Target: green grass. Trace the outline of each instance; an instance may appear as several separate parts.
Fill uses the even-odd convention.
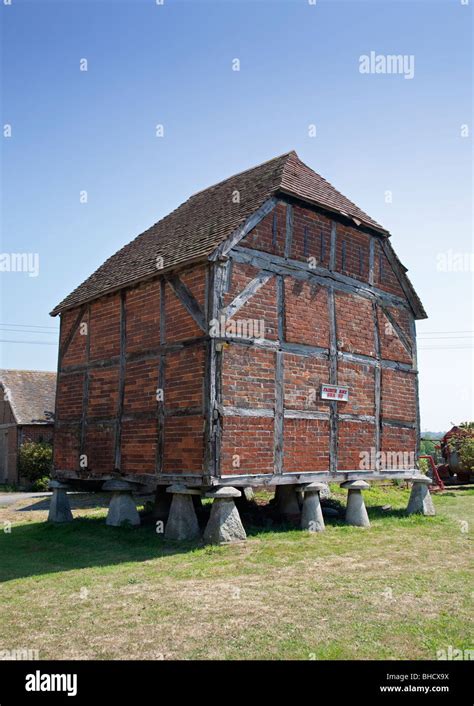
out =
[[[326,533],[311,534],[270,522],[248,526],[255,514],[245,518],[249,541],[235,546],[205,547],[197,543],[184,545],[167,542],[155,533],[153,525],[144,524],[138,529],[105,527],[101,496],[82,503],[81,496],[72,496],[83,517],[63,527],[46,524],[46,501],[28,501],[27,507],[0,509],[0,520],[14,521],[10,533],[0,533],[0,649],[39,649],[40,658],[235,659],[435,659],[438,649],[472,647],[472,555],[470,551],[470,528],[473,522],[474,490],[451,490],[433,496],[438,514],[433,518],[404,515],[409,493],[403,488],[374,486],[365,496],[372,525],[370,529],[348,527],[340,520],[328,520]],[[341,508],[346,494],[335,485],[331,505]]]

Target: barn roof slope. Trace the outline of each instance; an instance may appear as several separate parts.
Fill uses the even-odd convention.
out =
[[[53,423],[54,419],[56,384],[56,373],[44,371],[14,370],[0,369],[0,383],[8,395],[11,408],[17,424]]]
[[[292,151],[233,176],[193,195],[180,206],[106,260],[95,272],[53,309],[51,316],[157,274],[157,258],[161,256],[164,265],[160,273],[208,256],[270,198],[279,195],[288,195],[351,218],[385,236],[390,234],[330,184],[301,161],[296,152]],[[240,199],[234,198],[237,191]]]

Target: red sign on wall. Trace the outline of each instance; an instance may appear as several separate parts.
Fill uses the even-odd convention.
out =
[[[349,388],[341,386],[329,384],[323,384],[321,387],[321,399],[340,401],[344,402],[349,400]]]

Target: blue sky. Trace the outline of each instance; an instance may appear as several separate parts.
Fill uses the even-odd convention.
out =
[[[430,318],[418,323],[422,429],[446,429],[452,423],[474,417],[472,402],[472,273],[466,261],[472,251],[472,137],[462,137],[463,124],[472,132],[472,6],[459,0],[383,1],[292,0],[193,2],[142,0],[65,0],[58,2],[12,0],[12,5],[0,5],[2,32],[2,125],[12,125],[12,136],[2,138],[2,252],[39,253],[39,276],[8,272],[1,273],[0,366],[55,370],[58,319],[51,319],[47,312],[111,254],[201,188],[291,149],[392,233],[392,241],[422,299]],[[359,73],[359,56],[370,53],[414,55],[415,76]],[[465,256],[462,271],[457,266],[456,253]],[[156,137],[156,124],[164,125],[164,137]],[[307,135],[310,124],[316,125],[316,138]],[[231,70],[234,58],[240,59],[240,71]],[[87,191],[88,203],[79,203],[82,190]],[[88,71],[80,71],[80,60],[86,58]],[[386,191],[392,192],[392,203],[386,203]]]

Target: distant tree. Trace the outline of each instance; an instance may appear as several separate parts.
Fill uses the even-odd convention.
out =
[[[48,442],[39,442],[27,441],[22,444],[19,450],[18,465],[20,475],[27,479],[35,490],[41,490],[45,489],[52,469],[52,461],[53,453],[52,444]]]

